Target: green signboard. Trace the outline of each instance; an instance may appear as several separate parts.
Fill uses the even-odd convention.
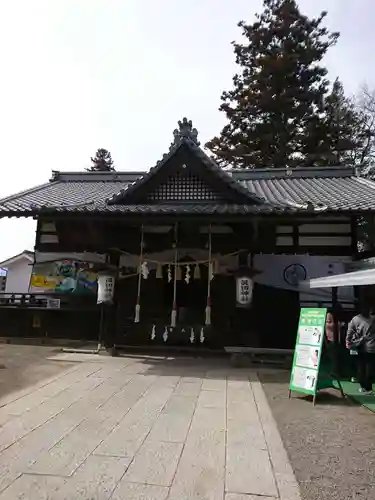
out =
[[[289,390],[298,392],[314,396],[314,402],[316,393],[320,387],[320,383],[318,381],[324,335],[325,331],[325,323],[327,310],[324,308],[302,308],[301,310],[296,343]]]

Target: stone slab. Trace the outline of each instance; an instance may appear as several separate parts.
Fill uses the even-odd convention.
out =
[[[192,416],[194,412],[197,402],[197,396],[183,396],[175,395],[175,391],[168,401],[163,409],[163,413],[174,414],[180,414]]]
[[[79,369],[81,367],[78,365],[74,365],[69,368],[63,371],[58,374],[40,381],[24,388],[16,390],[1,397],[0,398],[0,407],[3,407],[23,397],[28,395],[49,384],[60,378],[64,377],[70,373]]]
[[[178,468],[171,489],[169,500],[176,500],[213,500],[222,499],[224,494],[225,466],[225,442],[226,438],[225,423],[225,408],[197,408],[192,421]]]
[[[114,456],[127,458],[131,460],[139,448],[150,431],[152,423],[148,422],[145,424],[141,421],[129,423],[125,420],[110,433],[94,452],[93,454]]]
[[[185,381],[183,378],[178,385],[176,387],[174,391],[174,395],[178,396],[193,396],[197,397],[199,395],[201,388],[202,382],[200,381]]]
[[[281,500],[301,500],[299,487],[284,447],[269,405],[262,387],[259,380],[253,380],[252,386],[260,418],[262,422],[262,426],[266,442],[271,460],[276,482]]]
[[[202,389],[202,390],[207,391],[214,391],[225,392],[226,390],[226,386],[227,382],[226,379],[225,379],[206,378],[208,379],[203,380]]]
[[[146,441],[141,447],[129,468],[124,477],[126,481],[138,483],[149,484],[161,486],[170,486],[174,477],[183,446],[181,443],[171,443]]]
[[[169,500],[214,500],[223,499],[225,471],[224,473],[225,455],[225,431],[212,431],[209,435],[193,438],[188,440],[183,452],[171,489]]]
[[[229,493],[225,495],[225,500],[270,500],[278,498],[279,497],[260,496],[256,495],[239,494],[235,494]]]
[[[203,432],[206,430],[212,431],[217,430],[226,430],[226,412],[225,408],[217,408],[197,407],[193,418],[191,427],[189,433],[190,437],[195,434]]]
[[[216,408],[225,408],[226,404],[226,391],[210,391],[202,390],[198,398],[197,407]]]
[[[185,441],[191,421],[191,417],[189,414],[185,415],[184,414],[162,413],[158,417],[152,429],[148,439],[152,441],[179,442],[183,443]]]
[[[0,452],[4,450],[23,437],[45,423],[50,419],[57,415],[66,407],[72,404],[89,391],[102,383],[102,379],[89,378],[85,378],[75,385],[74,389],[70,388],[62,392],[55,397],[44,402],[38,406],[18,417],[7,422],[0,430]]]
[[[87,377],[98,371],[98,367],[94,365],[95,366],[83,366],[78,369],[59,378],[29,394],[7,405],[6,411],[13,415],[20,415],[38,406],[42,403],[55,396],[72,386],[83,381]]]
[[[51,476],[37,476],[25,474],[17,479],[5,490],[0,494],[0,500],[49,500],[54,499],[56,492],[64,485],[65,479]]]
[[[0,500],[9,498],[67,500],[71,498],[105,500],[166,500],[251,500],[260,499],[300,500],[299,489],[261,385],[252,370],[233,370],[215,363],[186,359],[157,360],[134,357],[122,358],[94,357],[91,361],[83,355],[81,364],[26,392],[19,391],[18,397],[8,397],[9,404],[0,409],[0,421],[4,424],[0,430]]]
[[[152,385],[151,388],[140,397],[121,421],[96,449],[95,454],[132,458],[152,428],[161,411],[171,395],[173,388],[169,387]],[[150,380],[154,380],[144,376],[143,381]]]
[[[166,500],[169,492],[169,488],[165,487],[151,485],[131,483],[122,480],[112,495],[111,500]]]
[[[248,453],[254,453],[255,450],[267,450],[267,446],[261,425],[258,422],[258,425],[243,423],[239,423],[235,420],[228,423],[227,430],[227,446],[238,446],[242,444],[248,449]]]
[[[41,454],[38,460],[30,467],[29,472],[44,474],[51,474],[65,476],[71,475],[81,464],[100,444],[133,406],[135,402],[141,399],[142,395],[154,380],[150,376],[150,380],[144,379],[135,381],[133,385],[128,385],[121,391],[117,393],[98,409],[90,414],[87,419],[80,424],[57,444],[49,450]]]
[[[246,443],[237,443],[235,446],[228,443],[227,450],[226,473],[226,491],[236,493],[242,493],[275,497],[278,495],[275,481],[268,453],[268,451],[251,448],[249,449]]]
[[[86,500],[90,499],[101,500],[108,500],[125,472],[129,464],[128,460],[122,458],[90,456],[77,470],[73,476],[66,481],[53,497],[53,500]]]
[[[162,386],[175,388],[178,384],[180,381],[181,377],[177,375],[166,375],[160,374],[158,380],[155,382],[155,386]]]

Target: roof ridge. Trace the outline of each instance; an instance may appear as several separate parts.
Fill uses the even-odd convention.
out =
[[[144,175],[145,171],[97,171],[93,172],[87,171],[52,171],[51,182],[58,180],[65,182],[72,182],[76,181],[85,182],[92,182],[101,181],[106,182],[110,181],[115,182],[121,182],[128,181],[135,178],[136,179],[143,175]]]
[[[285,178],[289,179],[304,178],[339,178],[355,176],[355,166],[332,166],[324,167],[318,166],[289,168],[283,167],[272,167],[249,169],[232,169],[228,171],[235,179],[240,180],[278,179]]]

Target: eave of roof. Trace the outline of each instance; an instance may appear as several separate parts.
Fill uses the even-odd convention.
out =
[[[28,250],[24,250],[24,251],[20,253],[1,262],[0,263],[0,268],[3,268],[11,265],[23,259],[27,260],[31,263],[35,262],[34,261],[34,252]]]
[[[230,208],[231,203],[213,204],[197,204],[196,208],[190,203],[135,205],[133,203],[107,204],[106,200],[122,190],[128,192],[127,186],[141,177],[143,172],[63,172],[55,173],[54,180],[0,200],[0,217],[29,217],[44,214],[106,214],[110,215],[115,213],[138,214],[174,213],[195,214],[256,213],[263,214],[325,213],[335,214],[339,213],[358,215],[375,212],[375,182],[356,176],[353,168],[334,167],[324,168],[296,168],[291,172],[285,169],[265,169],[225,172],[226,182],[230,179],[234,186],[249,193],[249,203],[239,203]],[[257,210],[249,209],[251,205],[257,206]],[[262,201],[254,204],[254,197]],[[204,154],[205,161],[213,162]],[[225,174],[214,164],[219,170],[220,175]]]

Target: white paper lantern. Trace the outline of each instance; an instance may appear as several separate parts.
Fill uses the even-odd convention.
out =
[[[103,303],[111,303],[113,299],[114,292],[115,278],[109,275],[99,275],[98,280],[98,285],[97,302],[98,304]]]
[[[254,282],[250,277],[246,276],[240,276],[236,278],[236,301],[238,307],[249,307],[252,301],[253,289]]]

